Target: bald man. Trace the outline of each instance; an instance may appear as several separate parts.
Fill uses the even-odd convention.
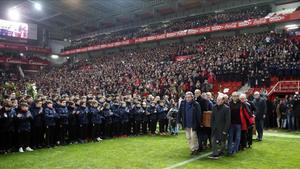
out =
[[[225,106],[225,99],[224,94],[220,93],[217,98],[217,104],[213,107],[212,111],[211,124],[211,128],[212,134],[211,132],[212,148],[212,154],[208,157],[212,159],[217,159],[222,155],[224,154],[226,141],[227,136],[230,125],[231,118],[230,109],[226,104]],[[219,148],[218,144],[219,145],[221,146]]]

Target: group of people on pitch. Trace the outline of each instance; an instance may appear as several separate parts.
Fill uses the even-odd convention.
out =
[[[257,141],[262,141],[263,135],[263,124],[267,109],[265,99],[259,92],[255,92],[253,101],[248,101],[246,95],[242,93],[233,92],[230,98],[227,94],[219,93],[216,102],[209,101],[208,105],[212,104],[212,106],[204,107],[199,94],[200,90],[196,90],[195,95],[191,92],[186,92],[184,100],[180,102],[177,121],[182,124],[182,126],[185,131],[191,152],[191,155],[196,155],[204,149],[208,141],[212,150],[212,154],[208,157],[212,159],[217,159],[221,156],[226,155],[230,156],[246,148],[251,148],[254,124],[255,124],[257,132]],[[211,115],[210,128],[205,127],[203,124],[203,112],[208,110],[212,111]],[[204,137],[208,135],[210,137]]]
[[[176,100],[170,98],[166,95],[162,98],[150,95],[146,97],[141,97],[140,95],[112,96],[102,96],[88,95],[84,96],[74,95],[53,95],[50,97],[39,94],[35,100],[30,96],[26,96],[16,97],[14,93],[6,96],[0,105],[0,153],[6,153],[18,150],[19,152],[30,151],[37,148],[48,147],[76,143],[84,143],[90,141],[98,142],[105,138],[134,136],[147,134],[154,135],[158,134],[163,135],[178,135],[176,119],[178,111]]]

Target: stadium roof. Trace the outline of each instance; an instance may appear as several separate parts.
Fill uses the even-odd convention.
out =
[[[0,2],[0,18],[6,18],[6,12],[8,8],[15,6],[20,9],[22,21],[27,22],[33,22],[44,26],[48,28],[53,32],[63,32],[63,36],[65,37],[83,34],[87,32],[92,32],[97,30],[131,23],[145,20],[153,18],[157,18],[180,11],[187,11],[195,8],[209,6],[223,2],[224,4],[225,0],[6,0]],[[42,6],[42,11],[34,11],[31,7],[33,2],[39,2]]]

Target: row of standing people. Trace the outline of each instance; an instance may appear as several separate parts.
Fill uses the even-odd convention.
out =
[[[169,131],[173,135],[177,135],[178,132],[176,120],[178,109],[174,100],[139,100],[113,101],[106,99],[77,100],[71,101],[68,99],[62,98],[54,102],[51,100],[42,100],[38,99],[32,103],[22,100],[16,108],[10,100],[5,100],[0,111],[0,135],[1,145],[0,149],[2,153],[10,152],[18,149],[20,152],[29,151],[33,151],[33,148],[50,147],[72,143],[92,141],[100,141],[107,138],[146,134],[156,135],[154,134],[167,135]]]

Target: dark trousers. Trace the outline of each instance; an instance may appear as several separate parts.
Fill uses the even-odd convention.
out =
[[[135,135],[139,135],[141,130],[141,121],[135,121],[134,126],[134,130],[133,134]]]
[[[79,129],[79,136],[81,140],[86,140],[87,138],[88,133],[86,132],[88,132],[87,127],[88,129],[88,125],[86,124],[80,124]]]
[[[295,125],[297,130],[300,130],[300,117],[295,117]]]
[[[148,121],[143,121],[142,126],[142,132],[143,134],[147,134],[148,130]]]
[[[210,138],[211,134],[211,128],[209,127],[204,127],[205,136],[204,140],[205,139],[204,143],[206,144],[204,145],[207,145],[207,141],[208,141],[210,145],[209,145],[211,148],[212,141],[211,140],[211,136]]]
[[[19,147],[21,147],[25,148],[29,146],[30,144],[30,132],[28,131],[19,131],[18,134],[18,143]]]
[[[121,134],[124,135],[130,135],[131,131],[131,130],[129,122],[122,122],[121,125]]]
[[[7,131],[4,131],[0,132],[0,152],[3,152],[8,150],[8,144],[7,146],[8,142],[7,137],[8,136],[8,132]]]
[[[242,132],[241,130],[241,140],[240,149],[242,149],[246,148],[247,144],[247,134],[248,136],[247,130],[243,130]]]
[[[206,142],[204,128],[202,127],[198,129],[197,132],[198,139],[199,149],[200,151],[204,149],[205,142],[204,144],[205,140]]]
[[[119,121],[115,121],[113,124],[113,136],[120,136],[121,134],[121,122]]]
[[[79,140],[78,139],[78,126],[76,125],[69,125],[69,139],[71,142]]]
[[[45,132],[46,134],[46,145],[49,146],[54,146],[55,144],[55,140],[56,142],[55,137],[55,133],[56,127],[54,126],[46,126]]]
[[[92,129],[91,136],[93,140],[98,139],[96,138],[100,137],[101,133],[100,134],[101,128],[101,124],[92,124]]]
[[[108,122],[110,123],[105,123],[104,130],[104,138],[112,138],[112,123]]]
[[[149,129],[151,133],[151,134],[155,134],[156,129],[157,125],[157,120],[150,120],[149,125]]]
[[[168,120],[166,119],[160,119],[159,122],[159,131],[160,133],[164,133],[167,132]]]
[[[253,126],[249,126],[247,134],[247,142],[249,148],[252,144],[253,136]]]
[[[34,147],[38,147],[43,145],[44,143],[44,136],[43,127],[41,126],[34,126],[33,129],[32,134],[33,132],[32,138],[32,142]]]
[[[265,120],[261,119],[256,118],[255,120],[256,124],[256,128],[258,135],[257,139],[258,137],[258,139],[262,140],[263,134],[264,121]]]
[[[58,140],[59,140],[61,144],[65,144],[67,139],[68,129],[68,125],[66,124],[60,124],[59,129],[58,127],[59,132],[59,136]]]
[[[131,134],[133,134],[135,127],[135,120],[131,118],[129,121],[130,133]]]
[[[221,133],[213,132],[212,135],[211,139],[212,143],[211,142],[212,146],[212,149],[213,155],[217,155],[224,154],[225,152],[225,148],[227,135],[225,135]]]

